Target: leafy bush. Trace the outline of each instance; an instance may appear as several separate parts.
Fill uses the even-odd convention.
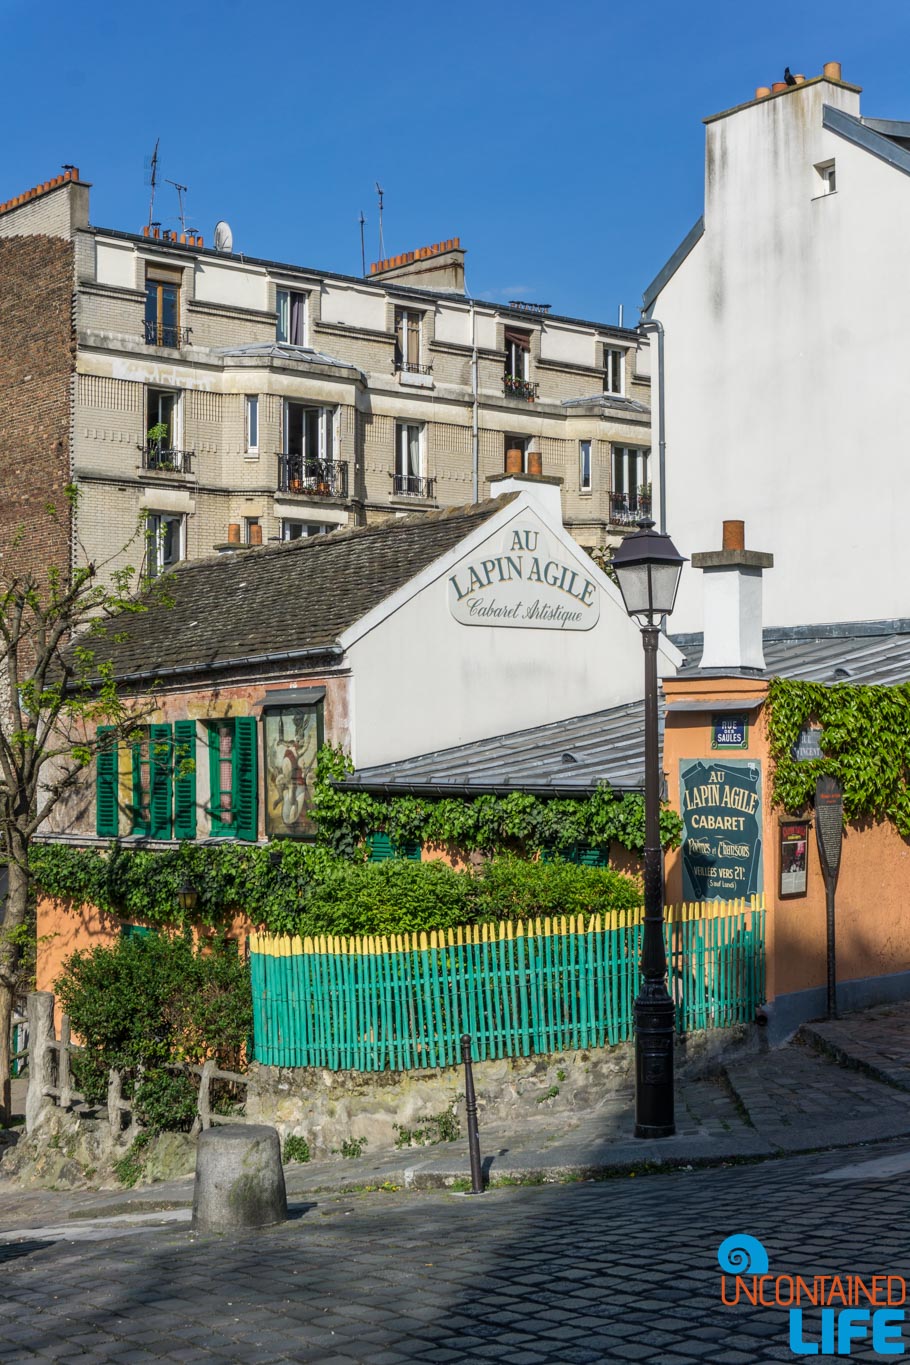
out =
[[[402,859],[391,859],[373,864],[336,862],[321,882],[313,883],[307,890],[299,920],[299,932],[305,934],[388,934],[454,927],[474,918],[471,902],[472,885],[470,876],[456,871],[440,860],[424,863]]]
[[[491,859],[473,877],[474,918],[482,920],[525,919],[540,916],[605,914],[615,910],[632,909],[642,903],[642,890],[637,880],[608,868],[595,868],[562,861],[532,862],[514,856]]]
[[[121,938],[113,947],[102,947],[71,955],[54,987],[75,1032],[86,1046],[78,1062],[80,1084],[86,1084],[96,1099],[110,1067],[138,1076],[135,1098],[138,1116],[152,1128],[186,1128],[195,1110],[195,1086],[188,1074],[174,1075],[162,1069],[169,1065],[201,1062],[212,1056],[223,1066],[236,1066],[252,1029],[252,1012],[249,976],[233,945],[216,942],[197,951],[186,938],[157,935]],[[190,1091],[193,1095],[192,1111],[188,1110]]]
[[[308,1142],[304,1137],[297,1135],[286,1136],[283,1148],[282,1159],[285,1164],[292,1162],[307,1163],[310,1159],[310,1151]]]

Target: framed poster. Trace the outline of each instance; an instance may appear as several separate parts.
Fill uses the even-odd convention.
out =
[[[761,763],[757,760],[711,759],[680,760],[680,806],[683,823],[682,848],[683,896],[686,901],[735,900],[763,891],[762,800]]]
[[[268,838],[315,838],[316,830],[311,814],[317,755],[323,736],[322,705],[271,705],[263,711],[263,756],[265,804],[265,830]]]
[[[780,898],[806,897],[807,891],[808,836],[809,822],[805,820],[781,821],[779,829],[780,849],[780,879],[779,894]]]

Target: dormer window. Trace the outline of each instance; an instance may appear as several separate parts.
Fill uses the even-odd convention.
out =
[[[407,373],[419,373],[421,369],[421,314],[409,309],[395,308],[395,370]]]
[[[276,292],[276,308],[277,314],[276,341],[299,346],[306,346],[306,294],[279,288]]]
[[[623,379],[624,353],[622,349],[605,346],[603,354],[604,374],[604,393],[612,395],[621,396],[623,392]]]
[[[149,266],[146,273],[145,338],[147,344],[163,347],[178,348],[186,342],[186,335],[180,324],[180,289],[182,272]]]

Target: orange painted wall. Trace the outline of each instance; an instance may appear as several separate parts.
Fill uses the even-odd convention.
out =
[[[838,981],[887,975],[910,969],[910,846],[889,823],[868,823],[846,827],[836,899],[836,954]],[[826,929],[825,892],[813,824],[809,832],[807,896],[782,900],[779,896],[779,823],[787,813],[771,806],[771,773],[763,706],[749,713],[749,744],[746,750],[726,752],[726,759],[758,759],[762,766],[764,870],[767,944],[767,998],[826,985]],[[684,712],[668,709],[664,740],[664,761],[670,804],[679,812],[679,761],[711,757],[711,701],[765,695],[766,682],[735,678],[664,679],[666,701],[707,703],[706,711]],[[667,901],[682,900],[681,856],[678,850],[667,857]]]

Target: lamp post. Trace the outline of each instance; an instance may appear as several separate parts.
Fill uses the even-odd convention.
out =
[[[626,610],[640,625],[645,659],[645,768],[644,929],[640,964],[641,982],[635,1005],[636,1088],[635,1137],[656,1138],[671,1136],[675,1133],[673,1079],[674,1005],[667,988],[667,964],[663,932],[663,875],[660,830],[660,766],[659,761],[657,652],[661,618],[673,612],[684,558],[679,553],[668,536],[655,531],[653,521],[642,520],[638,531],[624,540],[612,561]]]

